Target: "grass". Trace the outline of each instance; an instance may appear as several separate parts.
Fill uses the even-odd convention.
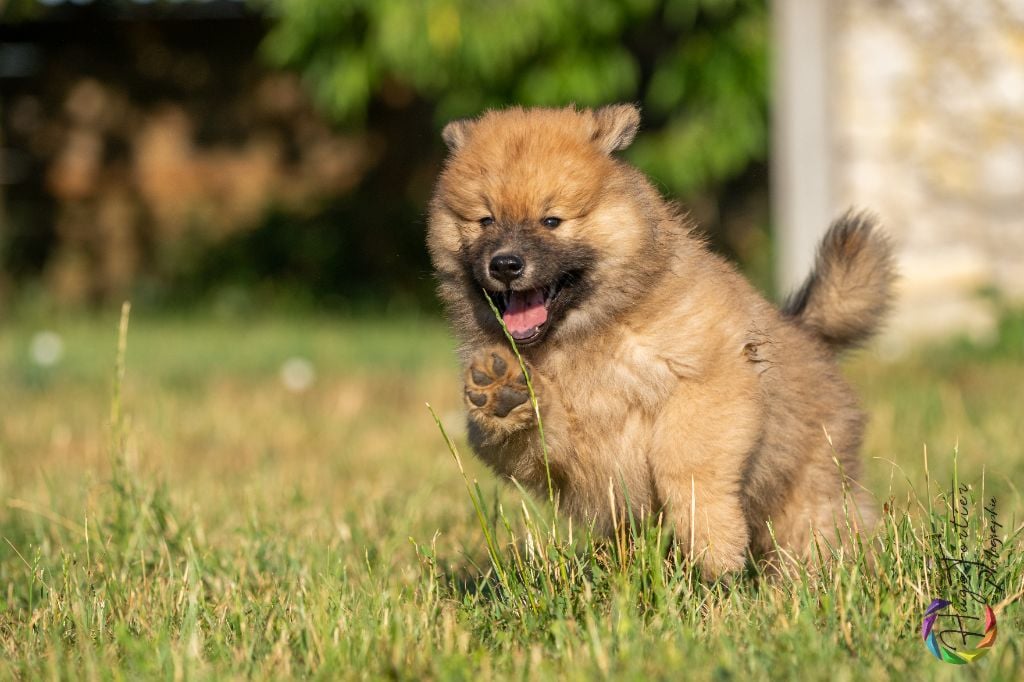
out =
[[[878,537],[845,563],[768,582],[751,573],[728,585],[705,585],[654,524],[639,524],[616,542],[601,542],[551,516],[550,507],[496,481],[470,457],[463,441],[459,378],[450,340],[441,323],[429,318],[351,321],[319,318],[228,320],[142,316],[131,320],[122,388],[114,391],[117,317],[9,320],[0,334],[0,678],[110,679],[335,678],[474,679],[500,678],[733,679],[1018,678],[1024,663],[1024,618],[1015,597],[1024,586],[1021,483],[1024,479],[1024,427],[1018,393],[1024,382],[1024,316],[1008,316],[996,343],[983,349],[960,341],[887,364],[865,351],[846,363],[872,418],[865,447],[868,486],[886,509]],[[969,570],[964,579],[1000,606],[998,641],[989,655],[967,667],[933,660],[920,639],[920,618],[933,596],[956,596],[960,579],[942,572],[936,558],[963,545],[976,558],[992,530],[978,505],[996,496],[1002,548],[992,562],[998,591]],[[34,335],[46,326],[61,335],[65,354],[54,367],[35,365],[27,353]],[[308,359],[317,380],[304,391],[290,392],[280,381],[280,366],[292,356]],[[970,522],[961,538],[946,490],[955,473],[967,485]],[[461,457],[458,465],[424,403],[429,401]]]

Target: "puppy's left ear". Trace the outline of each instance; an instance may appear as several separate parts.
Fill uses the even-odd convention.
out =
[[[602,107],[593,112],[595,126],[592,138],[595,144],[607,154],[627,148],[632,142],[638,131],[640,123],[640,112],[638,107],[632,104],[617,104]]]
[[[459,119],[449,122],[443,129],[441,135],[450,152],[455,153],[464,145],[470,134],[474,122],[470,119]]]

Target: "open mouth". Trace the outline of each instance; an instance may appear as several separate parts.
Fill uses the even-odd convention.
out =
[[[539,340],[549,326],[551,307],[561,291],[567,277],[563,277],[554,283],[545,286],[522,290],[509,290],[497,292],[488,292],[499,312],[508,331],[518,344],[528,344]]]

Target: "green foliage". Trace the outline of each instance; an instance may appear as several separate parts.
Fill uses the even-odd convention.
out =
[[[645,125],[652,129],[629,154],[640,165],[675,192],[685,195],[734,177],[751,162],[764,159],[767,147],[767,12],[763,0],[463,0],[265,0],[277,20],[265,44],[266,55],[278,65],[300,68],[320,103],[339,120],[352,125],[366,122],[372,101],[418,97],[435,104],[436,124],[506,104],[593,106],[618,101],[637,101],[645,107]]]

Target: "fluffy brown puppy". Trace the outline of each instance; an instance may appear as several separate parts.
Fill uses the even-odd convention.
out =
[[[641,173],[612,154],[630,144],[639,126],[639,111],[628,104],[594,110],[512,108],[449,124],[442,135],[451,151],[431,203],[427,241],[439,284],[464,359],[470,442],[478,455],[502,477],[511,477],[543,496],[549,486],[538,433],[519,366],[485,297],[489,292],[529,366],[544,423],[552,482],[563,510],[607,533],[629,504],[634,515],[664,513],[682,546],[691,550],[708,577],[741,569],[749,555],[766,556],[779,547],[806,558],[814,541],[845,542],[849,525],[845,507],[869,513],[868,498],[855,482],[864,418],[836,365],[836,352],[871,335],[887,306],[892,276],[888,244],[865,215],[849,214],[832,225],[821,246],[816,268],[801,291],[780,311],[765,300],[728,262],[710,252],[676,205],[665,201]]]

